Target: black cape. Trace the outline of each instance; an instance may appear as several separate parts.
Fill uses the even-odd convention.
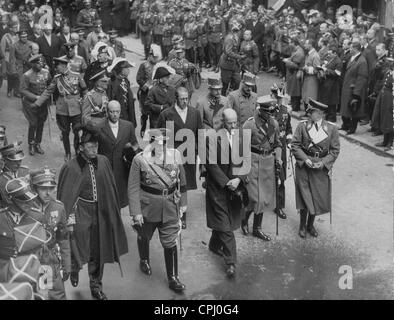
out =
[[[100,264],[109,263],[120,262],[120,256],[128,252],[127,238],[121,218],[118,193],[117,192],[115,181],[109,161],[105,156],[97,155],[97,168],[96,175],[98,198],[98,213],[99,235],[100,241],[99,245],[100,249]],[[81,164],[83,167],[83,161],[82,157],[78,156],[63,165],[59,175],[58,192],[58,199],[65,204],[67,216],[71,213],[72,209],[78,198],[82,179],[82,173]]]

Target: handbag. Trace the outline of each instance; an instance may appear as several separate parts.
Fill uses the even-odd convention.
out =
[[[30,217],[33,223],[20,226],[14,227],[15,235],[15,240],[18,252],[21,253],[31,252],[32,250],[37,249],[50,241],[52,237],[51,233],[47,231],[41,223]]]
[[[0,300],[34,300],[34,296],[32,284],[26,282],[24,283],[16,283],[10,284],[4,283],[0,283]]]
[[[5,275],[5,279],[0,279],[1,282],[14,283],[28,282],[32,284],[36,284],[38,280],[41,263],[36,255],[26,255],[22,256],[19,256],[15,258],[10,258],[8,262],[2,267],[7,270],[3,270],[2,275]]]

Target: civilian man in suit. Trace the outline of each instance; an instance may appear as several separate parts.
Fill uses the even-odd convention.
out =
[[[40,52],[44,57],[46,61],[46,63],[49,67],[52,75],[54,72],[54,65],[53,58],[55,57],[59,57],[60,53],[61,45],[59,38],[56,35],[52,34],[52,27],[50,24],[46,24],[43,29],[44,33],[41,37],[37,39],[37,42],[40,48]]]
[[[252,13],[251,20],[247,21],[249,22],[246,27],[247,30],[251,30],[252,32],[252,39],[257,45],[259,53],[259,60],[261,64],[263,60],[264,44],[264,40],[265,28],[263,23],[258,19],[258,15],[257,11],[253,11]]]
[[[174,138],[179,131],[185,129],[191,131],[194,137],[194,145],[188,136],[183,136],[183,139],[179,141],[177,140],[174,141],[174,146],[177,150],[180,146],[184,146],[179,151],[181,152],[186,162],[184,166],[186,176],[187,190],[197,190],[196,173],[196,157],[198,149],[198,130],[202,128],[202,122],[200,114],[196,109],[189,104],[189,93],[185,87],[179,87],[176,92],[176,102],[175,106],[164,110],[161,113],[158,120],[158,127],[164,128],[169,121],[174,127]],[[186,145],[190,148],[194,147],[194,157],[191,158],[189,153],[183,151]],[[186,227],[186,211],[182,218],[182,226],[184,230]],[[192,162],[188,162],[189,158]]]
[[[71,42],[71,30],[69,25],[63,25],[62,30],[59,36],[59,38],[61,45],[62,46],[67,43]]]
[[[113,100],[108,103],[107,112],[107,118],[102,126],[98,130],[98,153],[106,156],[109,160],[112,167],[120,200],[120,207],[124,209],[128,204],[127,187],[129,172],[128,172],[123,159],[123,153],[125,148],[132,148],[137,151],[138,145],[135,133],[135,129],[132,123],[128,121],[120,119],[121,106],[118,101]]]
[[[365,102],[367,94],[368,78],[368,64],[361,52],[361,44],[357,39],[353,39],[351,47],[351,58],[347,66],[342,87],[341,100],[341,115],[343,118],[343,124],[342,128],[347,131],[348,135],[355,133],[359,120],[365,116]]]
[[[28,40],[33,42],[38,43],[38,39],[43,36],[42,29],[42,28],[40,24],[39,23],[35,23],[33,27],[33,33],[28,36]]]
[[[212,235],[209,242],[209,250],[218,255],[222,256],[226,265],[226,273],[229,278],[235,277],[235,265],[237,260],[236,243],[233,231],[240,227],[243,212],[242,203],[239,198],[234,196],[234,192],[240,189],[245,183],[245,176],[236,171],[237,167],[232,160],[235,150],[235,155],[240,156],[235,149],[242,150],[242,130],[237,137],[234,133],[238,123],[236,111],[227,108],[223,113],[223,128],[220,130],[222,134],[215,140],[208,136],[207,164],[206,165],[207,174],[206,181],[206,204],[207,224],[208,228],[212,229]],[[217,159],[210,159],[210,149],[216,150],[217,154]]]

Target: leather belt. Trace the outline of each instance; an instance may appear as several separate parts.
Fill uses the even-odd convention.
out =
[[[309,156],[316,158],[323,158],[327,156],[329,152],[328,151],[328,150],[319,151],[313,152],[315,151],[306,150],[305,153]]]
[[[272,148],[271,150],[262,150],[252,147],[251,148],[251,152],[261,155],[266,156],[271,155],[273,152]]]
[[[174,186],[168,189],[157,189],[141,184],[141,189],[146,192],[151,194],[158,195],[167,196],[172,194],[176,190],[176,186]]]
[[[91,203],[97,203],[97,201],[91,200],[86,199],[79,197],[79,201],[80,200],[84,202]]]

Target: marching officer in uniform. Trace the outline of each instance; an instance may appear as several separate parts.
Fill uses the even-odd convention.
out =
[[[140,108],[141,114],[141,127],[140,134],[142,138],[145,132],[148,119],[150,116],[149,108],[147,107],[145,102],[148,95],[149,91],[153,86],[153,80],[152,73],[155,66],[158,61],[159,57],[159,53],[153,46],[149,54],[148,60],[140,65],[137,73],[136,80],[139,86],[139,89],[137,94],[139,101]],[[150,119],[150,127],[153,127]]]
[[[149,130],[150,144],[145,150],[134,157],[129,175],[128,190],[130,214],[133,220],[133,227],[138,233],[138,249],[140,257],[140,270],[148,275],[152,274],[149,257],[149,243],[157,227],[161,243],[163,247],[169,288],[178,293],[185,289],[185,285],[181,283],[178,277],[178,264],[177,241],[180,230],[180,218],[187,208],[186,178],[179,151],[166,147],[166,141],[170,137],[167,129],[162,128]]]
[[[92,8],[92,1],[90,0],[83,0],[84,9],[80,10],[77,16],[76,23],[77,26],[85,29],[85,36],[86,36],[91,32],[93,31],[94,26],[93,22],[99,19],[99,17],[98,13],[96,9]]]
[[[44,154],[44,152],[40,146],[42,139],[44,125],[48,115],[48,102],[37,108],[32,105],[44,91],[51,81],[51,76],[49,70],[43,68],[42,59],[42,55],[38,54],[29,59],[29,64],[31,65],[31,69],[22,76],[21,83],[22,105],[24,114],[29,123],[28,136],[29,152],[32,157],[35,153]]]
[[[246,54],[240,54],[240,36],[241,26],[238,22],[234,20],[231,29],[231,33],[227,35],[224,41],[223,48],[223,52],[220,59],[219,65],[221,69],[221,76],[223,84],[222,93],[223,96],[226,96],[228,90],[237,90],[239,86],[241,80],[240,75],[240,63],[242,59],[246,58]]]
[[[169,13],[165,18],[165,22],[163,26],[162,50],[163,59],[166,59],[172,47],[172,38],[174,34],[174,27],[173,18]]]
[[[59,96],[56,102],[56,117],[58,126],[61,131],[63,144],[65,152],[65,161],[69,161],[71,157],[70,143],[69,138],[70,128],[71,124],[74,135],[74,147],[76,154],[78,153],[79,141],[79,132],[81,128],[81,97],[83,97],[86,92],[87,88],[81,74],[72,71],[68,68],[69,60],[64,58],[54,58],[54,60],[58,73],[54,78],[51,83],[33,104],[33,107],[40,107],[50,98],[52,94],[58,94]]]
[[[27,32],[24,30],[19,31],[19,39],[10,49],[10,62],[12,73],[18,75],[18,81],[16,85],[16,95],[17,97],[20,93],[19,89],[21,77],[29,68],[28,62],[31,50],[30,45],[31,47],[31,42],[27,40]]]
[[[109,38],[108,46],[112,48],[114,48],[113,49],[117,57],[125,58],[126,56],[125,52],[125,48],[122,42],[118,40],[117,41],[118,34],[116,30],[111,30],[108,32]]]
[[[149,54],[150,48],[150,46],[152,42],[152,30],[153,26],[152,17],[148,10],[148,7],[145,2],[142,6],[142,10],[138,26],[140,31],[142,44],[144,45],[145,59],[147,59]]]
[[[300,222],[299,233],[300,237],[305,238],[307,232],[313,237],[317,237],[318,233],[314,227],[315,216],[327,213],[331,211],[331,185],[332,167],[338,156],[340,151],[340,146],[338,130],[335,124],[328,122],[323,119],[324,112],[328,110],[328,106],[309,98],[308,111],[310,116],[309,120],[301,121],[297,127],[291,143],[293,153],[296,160],[295,177],[296,199],[296,206],[300,213]]]
[[[42,265],[47,265],[51,267],[53,279],[52,280],[53,285],[48,294],[49,300],[66,300],[66,295],[63,281],[67,280],[71,271],[71,255],[69,237],[69,233],[67,227],[67,218],[65,209],[63,203],[54,198],[56,186],[56,172],[47,168],[43,168],[30,173],[31,179],[32,191],[37,193],[39,208],[44,215],[44,222],[46,229],[51,235],[51,239],[43,248],[42,254],[40,256],[40,261]]]
[[[106,70],[109,65],[109,61],[108,46],[104,45],[98,48],[97,60],[89,64],[84,75],[84,80],[89,90],[93,89],[94,85],[95,85],[94,81],[89,80],[93,77],[93,76],[100,72],[104,70]]]
[[[175,47],[176,57],[170,61],[169,61],[168,65],[175,70],[176,74],[181,75],[183,78],[181,86],[186,87],[189,93],[190,98],[194,91],[194,86],[192,78],[193,73],[196,72],[196,66],[187,59],[185,57],[185,49],[179,45]]]
[[[193,63],[196,63],[195,59],[196,57],[197,41],[198,33],[198,26],[195,21],[195,17],[193,13],[189,13],[187,20],[188,21],[184,24],[184,28],[183,32],[185,40],[185,58]]]
[[[94,88],[87,93],[83,99],[82,106],[82,126],[86,127],[88,130],[95,131],[97,130],[99,125],[102,123],[106,116],[107,108],[109,100],[108,101],[107,91],[110,79],[107,75],[107,70],[103,70],[98,72],[90,78],[90,81],[94,83]]]
[[[276,206],[276,187],[275,180],[276,166],[282,166],[282,149],[278,123],[273,117],[276,101],[269,96],[263,96],[258,98],[257,103],[259,105],[254,116],[246,121],[242,129],[251,129],[251,169],[248,178],[248,182],[246,186],[249,194],[249,205],[246,209],[246,213],[245,218],[242,222],[241,228],[245,235],[249,234],[248,220],[251,213],[254,212],[253,231],[252,235],[265,241],[271,241],[270,237],[262,232],[261,227],[264,212],[274,210]]]
[[[280,218],[284,219],[288,218],[283,210],[285,207],[285,182],[287,175],[287,147],[290,143],[292,138],[291,113],[291,108],[287,106],[282,104],[283,94],[280,88],[275,84],[271,88],[271,96],[277,100],[277,107],[275,111],[274,116],[279,125],[280,139],[282,146],[282,174],[280,183],[277,189],[277,205],[274,211]]]
[[[254,115],[257,105],[257,94],[252,91],[256,84],[256,76],[248,72],[244,73],[242,78],[241,87],[237,90],[231,92],[228,96],[229,106],[236,111],[237,115],[238,123],[238,127],[241,129],[245,122]]]
[[[220,94],[222,88],[222,84],[221,80],[217,78],[209,77],[208,80],[208,85],[209,93],[206,95],[201,97],[197,100],[196,109],[200,112],[201,118],[203,122],[203,127],[206,129],[212,129],[217,130],[221,128],[223,124],[223,110],[230,107],[228,99]]]
[[[11,144],[0,149],[4,164],[2,173],[0,175],[0,207],[6,207],[10,202],[10,200],[6,193],[5,189],[7,182],[13,179],[18,178],[22,178],[29,182],[29,168],[25,166],[22,166],[22,161],[25,157],[23,151],[20,146],[21,142],[17,143]]]
[[[64,46],[66,50],[66,55],[60,58],[68,60],[68,65],[69,69],[73,72],[79,73],[83,76],[87,68],[87,65],[85,60],[83,57],[76,54],[75,49],[76,44],[72,42],[68,42],[70,43],[65,43]]]

